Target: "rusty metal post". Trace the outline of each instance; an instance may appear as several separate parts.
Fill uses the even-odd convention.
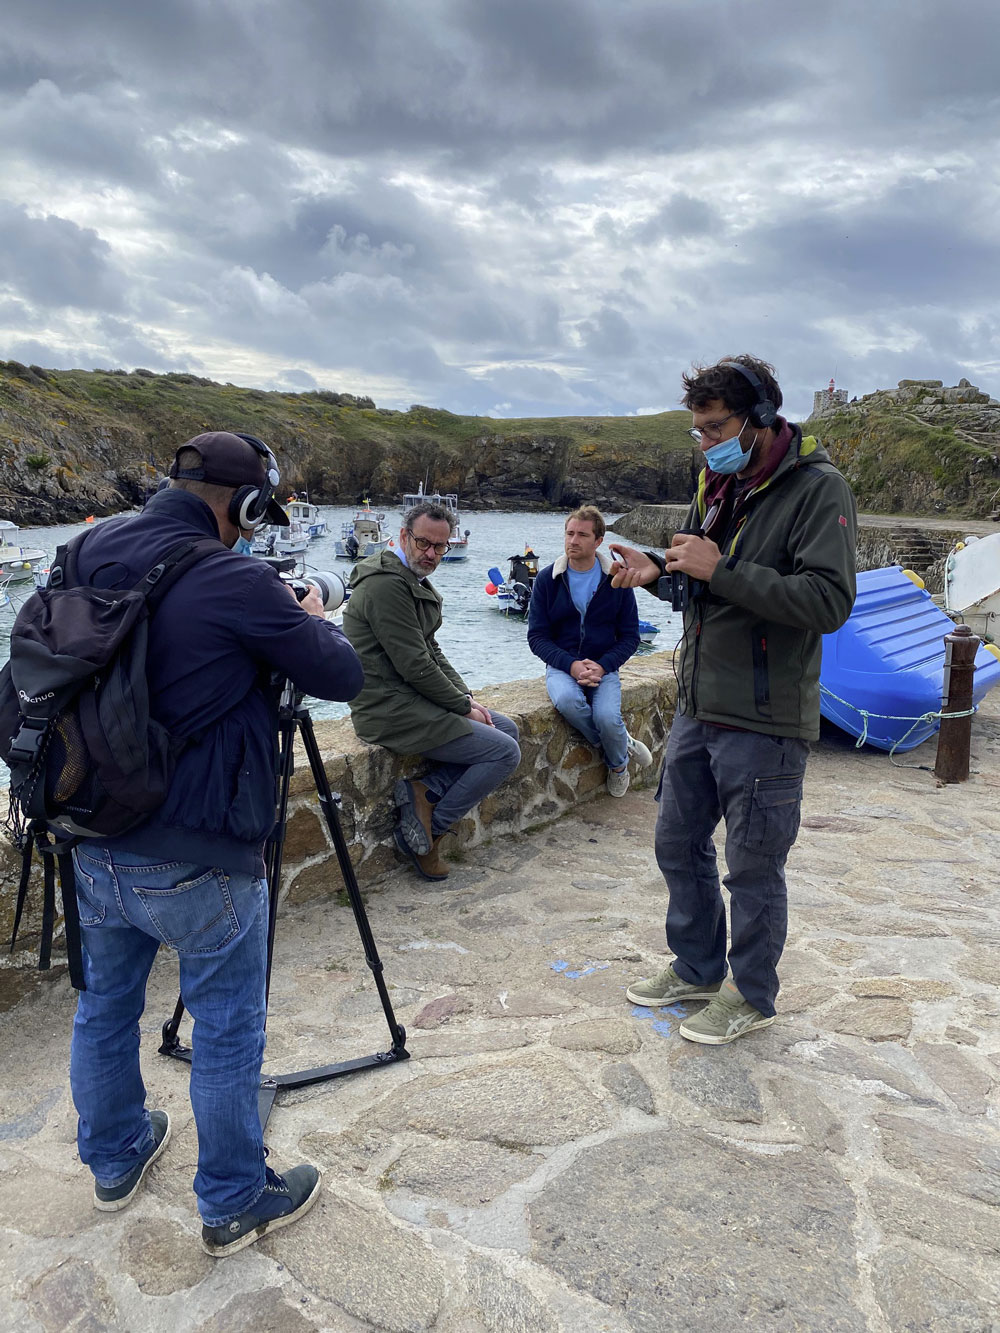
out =
[[[969,779],[973,686],[976,654],[981,642],[968,625],[957,625],[954,630],[945,636],[945,662],[942,695],[942,714],[934,773],[942,783],[957,783]],[[947,716],[952,713],[967,714],[953,718]]]

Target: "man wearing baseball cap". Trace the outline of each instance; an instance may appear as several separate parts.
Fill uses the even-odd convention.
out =
[[[280,1174],[267,1165],[256,1103],[264,1044],[267,911],[262,849],[274,823],[277,699],[267,683],[274,673],[314,697],[347,701],[364,683],[358,658],[340,631],[327,621],[315,590],[300,603],[267,563],[235,556],[231,548],[260,524],[289,522],[274,498],[281,477],[272,451],[255,436],[215,430],[191,439],[176,452],[168,485],[152,496],[140,515],[103,523],[85,538],[77,558],[80,583],[107,588],[130,588],[180,543],[215,538],[218,544],[171,585],[149,621],[147,659],[150,714],[183,744],[165,802],[147,820],[116,839],[84,840],[74,850],[86,989],[80,993],[71,1049],[71,1085],[79,1117],[78,1150],[95,1177],[95,1207],[116,1212],[129,1204],[171,1137],[167,1112],[147,1109],[139,1062],[139,1028],[148,974],[161,942],[178,953],[182,1000],[194,1019],[190,1092],[200,1147],[194,1186],[203,1223],[202,1245],[213,1256],[229,1255],[304,1214],[319,1193],[319,1171],[303,1164]]]

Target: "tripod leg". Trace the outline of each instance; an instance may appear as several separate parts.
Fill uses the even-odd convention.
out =
[[[386,1018],[393,1044],[392,1049],[399,1056],[405,1057],[405,1030],[396,1020],[383,976],[383,966],[379,956],[337,811],[337,800],[332,793],[316,740],[311,718],[307,710],[299,708],[296,715],[316,786],[317,793],[335,849],[342,877],[354,915],[368,965],[372,972]]]

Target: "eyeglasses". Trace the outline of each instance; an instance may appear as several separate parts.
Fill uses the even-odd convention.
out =
[[[451,547],[451,542],[435,543],[426,538],[413,535],[412,529],[407,529],[407,531],[419,551],[425,553],[430,550],[434,551],[436,555],[442,557],[450,551]]]
[[[721,440],[722,430],[727,422],[740,414],[736,412],[731,412],[721,422],[709,423],[700,428],[690,428],[687,433],[696,441],[700,443],[705,438]]]

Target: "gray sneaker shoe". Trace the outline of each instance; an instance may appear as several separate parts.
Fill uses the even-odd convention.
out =
[[[607,789],[609,794],[614,797],[621,797],[625,795],[629,787],[630,779],[627,767],[619,771],[609,769],[607,775]]]
[[[150,1114],[153,1141],[145,1156],[122,1181],[113,1186],[103,1186],[95,1181],[94,1205],[97,1210],[108,1212],[119,1211],[127,1207],[138,1191],[150,1167],[162,1154],[170,1141],[171,1131],[169,1115],[163,1110],[152,1110]]]
[[[649,767],[652,763],[652,754],[648,747],[642,742],[628,734],[628,755],[630,759],[634,759],[640,767]]]
[[[263,1192],[253,1207],[227,1223],[213,1226],[202,1225],[202,1248],[213,1257],[221,1257],[236,1253],[253,1244],[267,1233],[295,1222],[311,1208],[320,1192],[321,1174],[317,1168],[305,1163],[280,1175],[266,1167],[266,1182]]]
[[[727,979],[711,1002],[700,1012],[682,1023],[679,1028],[681,1036],[698,1043],[716,1045],[726,1044],[759,1028],[767,1027],[774,1022],[776,1016],[765,1017],[745,1000],[731,980]]]
[[[722,982],[706,985],[700,985],[684,981],[669,964],[665,969],[653,977],[637,982],[627,989],[626,998],[636,1005],[654,1007],[679,1002],[701,1000],[713,1000],[719,993]]]

